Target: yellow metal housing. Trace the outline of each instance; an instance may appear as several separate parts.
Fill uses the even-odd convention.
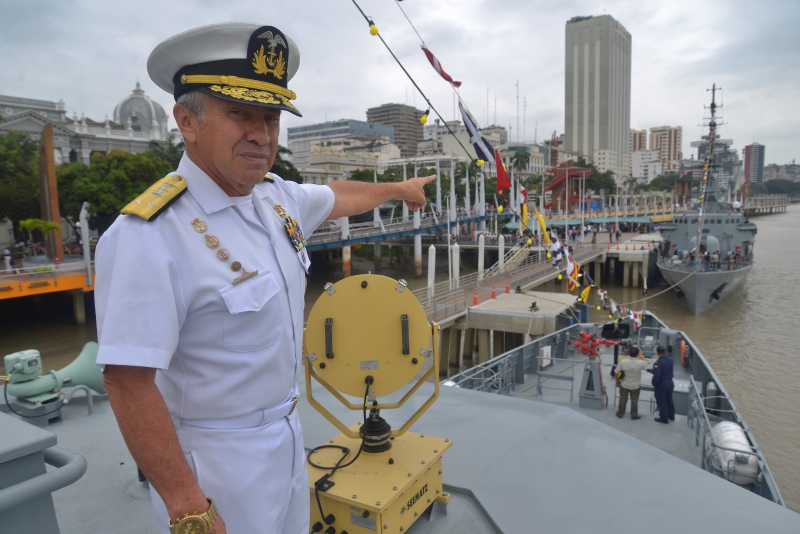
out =
[[[362,453],[356,462],[350,466],[336,471],[332,478],[335,483],[327,492],[318,492],[324,515],[334,514],[335,521],[332,525],[338,533],[343,530],[351,534],[400,533],[408,529],[421,514],[436,501],[447,503],[450,497],[442,488],[442,454],[452,446],[451,440],[409,432],[401,437],[392,438],[392,448],[385,452],[374,454]],[[321,521],[319,510],[314,493],[314,483],[329,471],[309,467],[311,510],[311,525]],[[324,449],[311,455],[311,460],[318,465],[334,466],[342,455],[338,449]],[[358,450],[361,441],[339,435],[330,443],[348,447],[351,451],[349,458],[341,463],[346,463]],[[352,430],[357,432],[359,425],[353,425]]]

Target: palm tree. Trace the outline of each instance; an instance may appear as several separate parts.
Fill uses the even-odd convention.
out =
[[[529,149],[526,146],[514,152],[515,153],[512,158],[512,165],[517,171],[526,170],[530,162],[531,156]]]
[[[56,230],[60,230],[61,226],[57,223],[40,219],[28,219],[19,221],[19,226],[27,232],[28,240],[32,240],[33,232],[38,230],[46,237],[49,232]],[[39,264],[37,251],[33,247],[33,252],[35,263]]]
[[[278,145],[276,157],[270,171],[271,172],[276,174],[285,180],[289,180],[298,183],[302,183],[302,178],[294,165],[289,161],[282,157],[293,154],[288,148]]]
[[[163,143],[156,141],[150,141],[149,150],[151,152],[159,158],[169,162],[173,169],[176,170],[182,157],[185,148],[185,144],[182,140],[177,143],[174,142],[175,137],[173,134],[169,134],[165,143]]]

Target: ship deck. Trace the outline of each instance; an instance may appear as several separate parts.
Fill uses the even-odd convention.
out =
[[[550,392],[544,402],[442,386],[440,398],[412,428],[415,432],[450,438],[455,443],[444,457],[444,483],[452,495],[446,514],[425,514],[407,533],[578,532],[624,532],[636,525],[658,525],[658,531],[684,531],[689,524],[696,531],[783,532],[800,531],[800,515],[685,462],[691,444],[683,417],[678,417],[675,425],[656,424],[649,418],[645,391],[640,400],[641,421],[615,418],[612,410],[582,410]],[[126,534],[158,532],[147,489],[137,479],[135,465],[123,441],[107,400],[95,396],[94,415],[87,415],[85,402],[78,396],[62,411],[62,419],[46,427],[57,434],[58,446],[87,458],[89,469],[79,481],[52,494],[62,534],[109,532]],[[307,403],[301,390],[300,410],[307,449],[327,441],[339,432]],[[314,395],[343,421],[354,421],[361,416],[344,408],[327,392],[315,386]],[[398,427],[420,404],[413,402],[399,410],[382,412],[388,421]],[[424,398],[433,392],[433,384],[426,383],[417,394]]]

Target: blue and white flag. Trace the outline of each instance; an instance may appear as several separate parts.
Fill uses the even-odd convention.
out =
[[[481,133],[474,119],[459,101],[459,108],[461,112],[463,120],[470,138],[470,142],[473,146],[479,159],[489,163],[495,163],[494,150],[491,144]]]

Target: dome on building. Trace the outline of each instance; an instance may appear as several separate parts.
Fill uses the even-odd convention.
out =
[[[164,140],[167,136],[167,115],[163,107],[149,98],[141,88],[138,80],[132,94],[119,102],[114,111],[114,121],[124,126],[128,129],[150,135],[150,139]]]

